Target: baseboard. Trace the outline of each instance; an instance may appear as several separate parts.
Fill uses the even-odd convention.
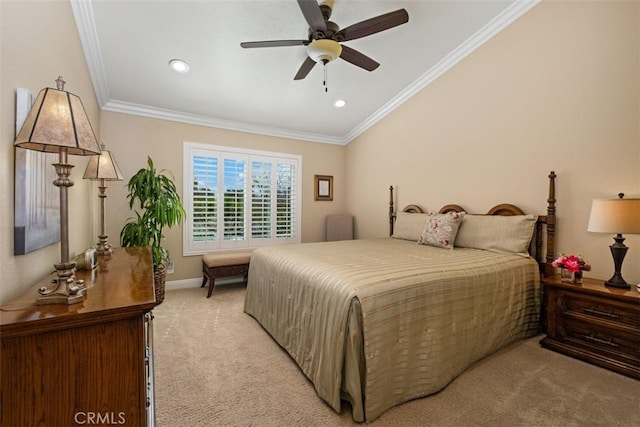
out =
[[[165,291],[169,291],[181,289],[192,288],[196,288],[201,286],[202,282],[202,277],[197,278],[187,279],[180,280],[166,281],[165,287]],[[242,282],[244,278],[240,277],[234,278],[226,278],[216,279],[216,287],[219,285],[223,285],[233,283]]]

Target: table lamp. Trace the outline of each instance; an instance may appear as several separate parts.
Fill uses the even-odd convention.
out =
[[[623,243],[625,239],[621,234],[640,234],[640,199],[624,199],[624,193],[618,193],[618,199],[599,199],[593,200],[588,226],[588,232],[611,233],[615,233],[615,243],[610,246],[611,253],[613,258],[615,271],[613,276],[603,284],[608,286],[625,289],[629,289],[630,285],[624,280],[621,273],[623,261],[627,251],[628,247]]]
[[[35,304],[74,304],[83,301],[85,292],[84,281],[75,279],[75,262],[69,259],[68,188],[74,184],[69,178],[73,166],[67,163],[67,155],[92,155],[100,153],[100,148],[80,98],[74,94],[64,91],[64,81],[59,76],[56,80],[57,89],[45,88],[40,91],[15,140],[14,146],[37,151],[59,153],[59,161],[53,165],[59,178],[52,183],[60,189],[60,208],[61,258],[60,263],[54,265],[57,277],[51,288],[41,287],[38,291],[39,295]]]
[[[111,246],[107,241],[107,236],[105,233],[105,210],[106,188],[105,181],[122,181],[124,178],[117,165],[110,151],[106,150],[103,143],[101,147],[102,151],[99,155],[92,156],[83,175],[83,179],[97,180],[100,181],[98,188],[99,190],[99,196],[101,203],[101,226],[99,238],[96,249],[98,255],[110,255],[113,251]]]

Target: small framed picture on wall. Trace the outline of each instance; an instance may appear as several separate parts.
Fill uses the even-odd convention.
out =
[[[315,201],[333,201],[333,176],[323,175],[314,175]]]

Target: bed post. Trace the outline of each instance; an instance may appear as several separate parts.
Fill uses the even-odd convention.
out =
[[[547,234],[546,261],[544,271],[544,276],[549,276],[553,275],[554,271],[553,267],[551,265],[555,258],[555,239],[556,217],[556,209],[555,205],[556,201],[555,194],[555,181],[556,175],[554,171],[551,171],[549,175],[549,187],[547,213],[547,221],[546,226]]]
[[[393,236],[394,220],[394,212],[393,191],[393,186],[390,186],[389,189],[390,193],[389,206],[389,236]]]

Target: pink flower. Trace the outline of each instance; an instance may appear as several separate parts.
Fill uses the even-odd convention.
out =
[[[572,256],[568,256],[564,262],[563,261],[564,266],[570,273],[574,273],[580,271],[581,269],[580,260],[578,257]]]
[[[571,255],[568,256],[562,255],[556,259],[552,263],[553,268],[563,268],[568,270],[569,272],[574,273],[582,270],[587,271],[591,269],[590,263],[579,256]]]

